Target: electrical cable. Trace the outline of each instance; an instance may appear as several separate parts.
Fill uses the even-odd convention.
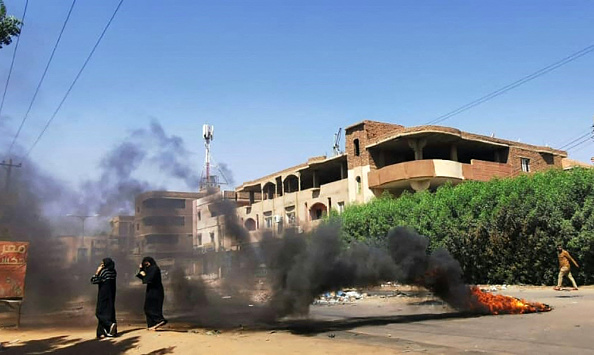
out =
[[[54,46],[50,56],[40,80],[37,86],[33,96],[26,112],[16,133],[9,147],[8,151],[9,155],[26,121],[34,103],[52,61],[57,48],[59,44],[67,24],[70,18],[72,11],[77,0],[73,0],[56,42]]]
[[[594,45],[590,45],[558,61],[522,78],[495,91],[445,114],[427,123],[428,124],[435,124],[446,120],[471,108],[481,104],[526,83],[552,71],[581,57],[593,51],[594,51]]]
[[[5,100],[6,95],[14,65],[16,55],[18,48],[20,36],[20,33],[24,25],[25,17],[27,12],[28,4],[29,0],[26,0],[24,9],[21,22],[21,25],[19,29],[19,34],[16,39],[15,44],[15,49],[13,53],[11,63],[4,90],[1,101],[0,102],[0,119]]]
[[[122,4],[125,0],[120,0],[117,6],[108,22],[82,66],[57,108],[52,115],[39,135],[25,155],[25,158],[29,156],[31,152],[43,136],[46,131],[55,118],[64,103],[87,65],[111,24]]]

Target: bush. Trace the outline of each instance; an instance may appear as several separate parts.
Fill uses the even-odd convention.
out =
[[[504,179],[495,179],[488,182],[473,181],[454,186],[450,185],[441,186],[436,192],[405,193],[397,199],[385,195],[366,204],[348,206],[340,217],[343,223],[342,238],[347,243],[357,241],[376,246],[385,246],[388,229],[398,226],[409,226],[430,238],[430,249],[445,247],[460,262],[467,283],[480,283],[551,284],[555,282],[558,269],[555,245],[562,244],[580,264],[580,269],[572,269],[578,284],[594,283],[594,169],[577,168],[567,171],[553,169],[539,173]]]

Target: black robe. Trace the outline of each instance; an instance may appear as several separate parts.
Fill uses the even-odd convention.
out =
[[[135,275],[142,280],[143,284],[147,285],[145,297],[144,310],[148,328],[152,327],[164,321],[166,321],[163,315],[164,290],[161,279],[161,272],[158,266],[152,263],[148,268],[143,268]],[[144,276],[140,275],[140,271],[143,271],[147,274]]]
[[[113,269],[104,269],[97,275],[93,275],[91,278],[91,283],[98,285],[98,291],[96,308],[96,312],[95,314],[98,320],[97,333],[97,337],[104,335],[109,331],[112,324],[116,323],[115,301],[116,291],[116,271]]]

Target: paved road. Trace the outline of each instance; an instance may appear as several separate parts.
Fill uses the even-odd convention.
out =
[[[424,299],[391,298],[361,301],[354,304],[333,306],[313,306],[310,313],[317,321],[302,327],[296,327],[295,332],[333,338],[381,345],[388,348],[401,349],[414,353],[443,353],[447,354],[462,353],[559,354],[594,354],[594,343],[591,339],[594,328],[594,288],[589,288],[571,292],[558,292],[551,289],[524,289],[516,287],[500,291],[499,293],[549,304],[555,309],[551,312],[535,314],[487,316],[475,317],[454,313],[442,304],[432,299]]]

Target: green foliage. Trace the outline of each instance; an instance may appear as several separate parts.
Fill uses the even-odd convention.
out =
[[[555,282],[558,268],[555,246],[561,243],[580,264],[580,268],[572,271],[578,283],[594,283],[594,169],[574,169],[567,171],[553,169],[545,172],[506,179],[497,179],[487,182],[467,182],[456,186],[448,185],[442,186],[435,192],[406,193],[396,199],[389,196],[383,196],[363,205],[348,206],[340,217],[343,223],[342,237],[347,243],[357,241],[376,246],[385,246],[387,230],[398,226],[409,226],[430,238],[430,249],[445,247],[460,262],[467,282],[478,283],[551,284]]]
[[[12,37],[20,35],[22,22],[14,16],[7,16],[7,11],[3,0],[0,0],[0,48],[6,45],[9,45],[12,41]]]

